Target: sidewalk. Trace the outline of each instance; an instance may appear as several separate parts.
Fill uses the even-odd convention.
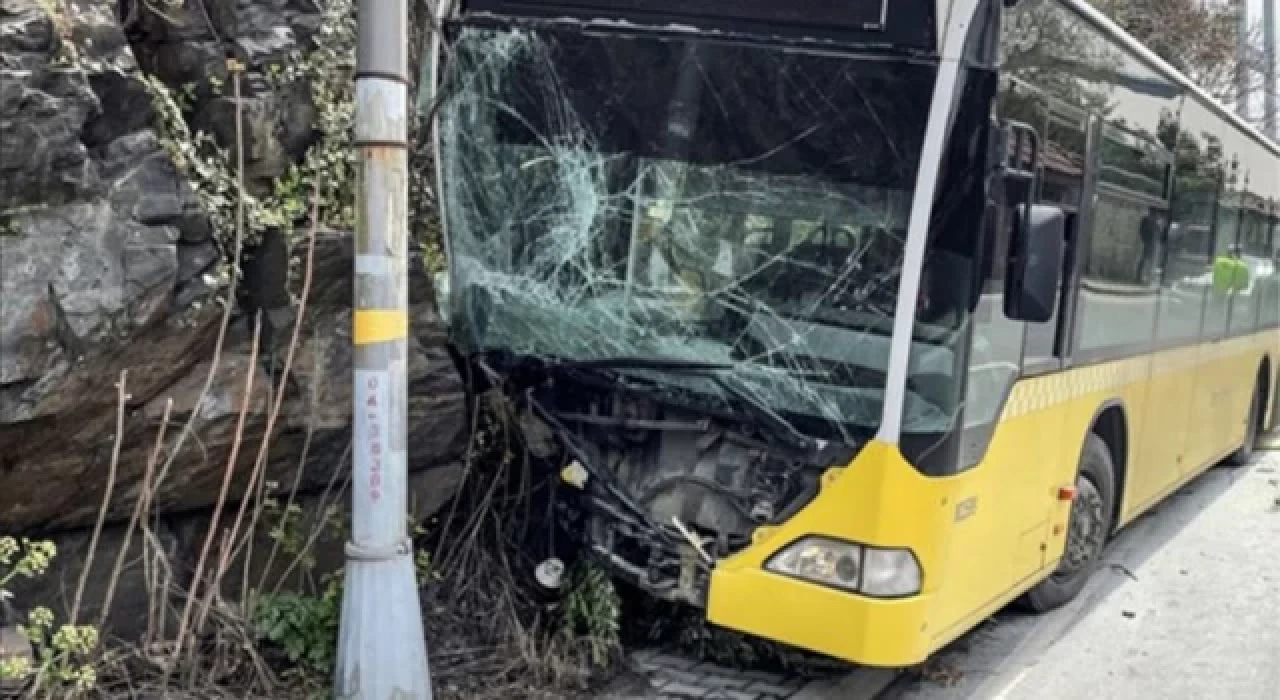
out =
[[[938,660],[961,681],[950,687],[924,681],[900,685],[885,695],[900,700],[1103,700],[1113,698],[1167,698],[1171,700],[1280,700],[1280,452],[1268,451],[1251,467],[1214,469],[1175,494],[1154,513],[1139,520],[1110,547],[1106,563],[1076,603],[1046,616],[1004,614]]]
[[[1280,459],[1271,452],[1264,461],[1240,475],[1223,496],[1191,521],[1180,535],[1133,573],[1136,580],[1130,580],[1083,619],[1070,636],[1052,647],[1049,653],[1016,676],[1000,697],[1093,700],[1101,694],[1107,697],[1280,699],[1280,513],[1276,483]]]

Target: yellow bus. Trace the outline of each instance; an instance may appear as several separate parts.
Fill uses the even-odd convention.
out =
[[[892,667],[916,664],[1013,600],[1047,611],[1077,596],[1111,535],[1196,475],[1221,462],[1246,463],[1260,434],[1277,423],[1280,368],[1280,148],[1081,0],[683,0],[462,0],[446,4],[431,77],[441,101],[433,136],[449,265],[446,310],[456,359],[482,390],[500,388],[517,408],[528,448],[546,466],[572,546],[559,538],[548,557],[584,552],[604,563],[618,581],[654,597],[700,607],[714,624],[866,665]]]

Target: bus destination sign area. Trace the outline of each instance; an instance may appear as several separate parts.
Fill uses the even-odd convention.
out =
[[[507,16],[552,19],[567,18],[585,20],[623,20],[654,27],[684,25],[706,30],[759,35],[763,34],[842,41],[854,44],[907,45],[911,48],[926,48],[934,35],[932,21],[936,10],[934,0],[796,0],[785,2],[774,0],[684,0],[676,4],[666,0],[464,0],[464,14],[475,12]]]

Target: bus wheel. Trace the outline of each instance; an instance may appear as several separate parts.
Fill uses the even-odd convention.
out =
[[[1263,391],[1261,377],[1255,388],[1248,411],[1245,437],[1241,448],[1227,458],[1227,464],[1231,466],[1243,466],[1249,464],[1253,458],[1263,417]]]
[[[1112,528],[1115,498],[1115,469],[1110,449],[1098,435],[1090,433],[1086,440],[1076,481],[1076,496],[1072,504],[1064,553],[1057,569],[1046,579],[1038,584],[1025,595],[1024,604],[1034,612],[1047,612],[1068,603],[1077,596],[1100,562],[1102,553]]]

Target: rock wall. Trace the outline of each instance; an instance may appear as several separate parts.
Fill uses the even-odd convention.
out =
[[[215,271],[224,253],[191,185],[177,170],[157,137],[157,118],[141,76],[148,71],[174,87],[224,71],[228,53],[249,64],[245,108],[247,174],[255,191],[263,191],[315,142],[314,108],[306,89],[273,90],[265,78],[268,61],[303,47],[320,25],[320,9],[309,0],[155,0],[0,0],[0,532],[74,529],[92,525],[105,489],[115,441],[117,379],[127,369],[128,401],[110,521],[119,522],[130,514],[166,403],[172,398],[173,411],[161,459],[174,465],[158,490],[156,505],[163,514],[198,511],[214,502],[230,451],[246,373],[256,373],[248,425],[234,483],[238,494],[255,459],[297,311],[284,291],[289,265],[305,251],[285,247],[282,237],[268,235],[247,281],[270,335],[257,357],[250,354],[251,318],[240,312],[231,326],[210,392],[200,401],[221,320]],[[288,485],[297,473],[304,487],[326,485],[335,471],[349,469],[351,236],[324,230],[318,237],[313,287],[268,464],[268,479]],[[461,385],[447,356],[423,265],[412,264],[410,465],[430,492],[432,473],[451,474],[463,448],[465,423]],[[197,91],[189,124],[229,142],[236,103],[211,91]],[[173,452],[183,424],[194,415],[195,429],[180,451]]]

